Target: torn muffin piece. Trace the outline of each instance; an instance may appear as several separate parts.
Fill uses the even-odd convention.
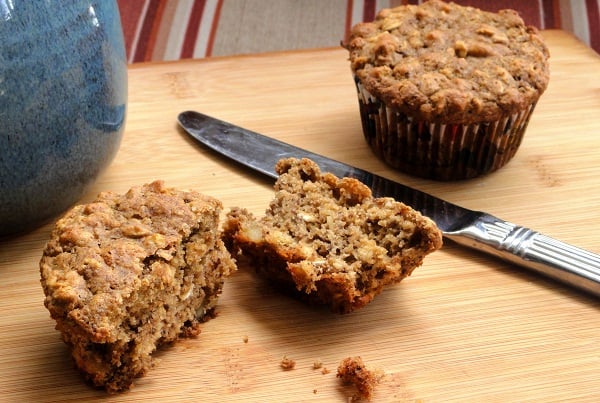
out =
[[[112,393],[127,390],[135,378],[143,375],[153,365],[152,354],[160,345],[185,337],[198,335],[201,322],[211,318],[225,279],[235,270],[236,266],[220,237],[219,221],[222,204],[216,199],[195,192],[165,188],[161,181],[134,188],[123,195],[107,192],[101,193],[94,202],[74,207],[57,222],[40,260],[41,282],[46,296],[44,302],[65,342],[69,346],[76,365],[88,380]]]
[[[425,256],[442,246],[442,234],[433,221],[406,205],[391,198],[374,198],[366,185],[353,178],[339,178],[329,173],[322,173],[316,163],[308,159],[289,158],[278,161],[276,168],[279,177],[275,185],[275,196],[263,217],[259,219],[244,208],[231,208],[223,226],[225,243],[232,254],[247,257],[257,272],[287,292],[291,292],[312,303],[329,305],[334,312],[348,313],[367,304],[386,286],[400,281],[412,273],[415,268],[421,265]]]

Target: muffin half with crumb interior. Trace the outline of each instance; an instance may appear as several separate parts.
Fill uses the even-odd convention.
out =
[[[391,198],[373,198],[369,188],[354,178],[340,178],[328,173],[322,173],[312,160],[291,158],[278,161],[276,168],[279,176],[275,186],[275,196],[263,217],[259,219],[245,209],[235,208],[228,213],[223,229],[225,243],[232,254],[247,257],[257,272],[282,289],[312,303],[328,305],[332,310],[341,313],[348,313],[367,304],[388,285],[396,283],[410,275],[415,268],[421,265],[425,256],[442,246],[442,234],[433,221],[406,205]]]

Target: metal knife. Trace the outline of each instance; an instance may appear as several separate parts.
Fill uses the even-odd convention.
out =
[[[532,230],[500,219],[484,212],[470,210],[385,178],[294,146],[194,111],[185,111],[178,116],[179,123],[188,134],[211,149],[237,162],[272,178],[278,178],[274,168],[279,159],[290,157],[300,158],[305,157],[315,161],[323,172],[329,172],[339,177],[354,177],[370,187],[374,197],[391,197],[408,205],[434,220],[446,238],[464,246],[479,250],[527,268],[596,296],[600,296],[600,255],[575,247]]]

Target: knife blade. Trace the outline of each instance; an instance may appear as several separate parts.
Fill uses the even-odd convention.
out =
[[[282,158],[308,158],[316,162],[323,172],[329,172],[339,177],[354,177],[370,187],[374,197],[391,197],[408,205],[434,220],[446,238],[464,246],[481,251],[534,271],[595,296],[600,296],[600,255],[562,242],[528,228],[511,223],[484,212],[470,210],[391,180],[346,164],[194,111],[187,111],[179,114],[178,121],[182,128],[196,140],[213,150],[243,165],[276,180],[275,164]]]

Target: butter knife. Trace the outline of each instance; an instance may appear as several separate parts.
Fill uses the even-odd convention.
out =
[[[278,178],[274,168],[278,160],[289,157],[301,158],[306,157],[316,162],[323,172],[329,172],[339,177],[353,177],[368,185],[375,197],[391,197],[408,205],[434,220],[445,237],[461,245],[481,251],[529,269],[596,296],[600,296],[600,255],[573,246],[524,227],[503,220],[484,212],[470,210],[391,180],[251,131],[194,111],[185,111],[178,116],[179,123],[185,131],[195,139],[209,148],[241,164],[272,178]]]

